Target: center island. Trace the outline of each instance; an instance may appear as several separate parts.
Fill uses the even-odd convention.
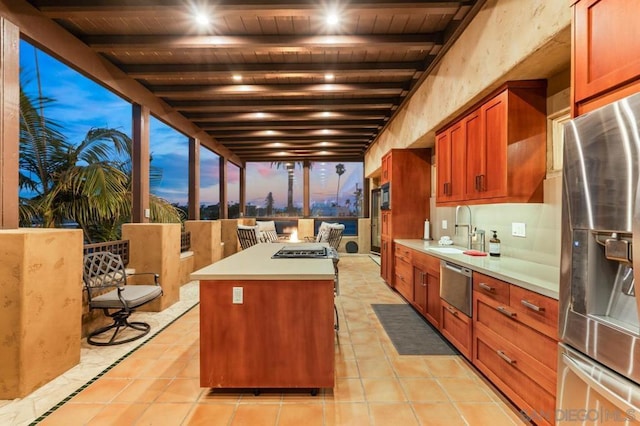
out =
[[[265,243],[255,245],[192,273],[191,278],[200,282],[200,387],[221,388],[332,388],[334,384],[334,266],[331,258],[271,258],[282,248],[290,245],[286,243]],[[309,244],[296,244],[297,247],[303,248]]]

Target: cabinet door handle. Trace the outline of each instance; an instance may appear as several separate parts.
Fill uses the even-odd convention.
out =
[[[479,188],[479,177],[481,176],[477,175],[475,177],[475,182],[474,187],[476,191],[477,191],[481,190]]]
[[[500,350],[497,350],[496,352],[498,356],[511,365],[513,365],[517,362],[514,360],[513,360],[506,355],[504,351]]]
[[[530,309],[537,312],[544,312],[544,307],[541,307],[534,304],[524,299],[522,299],[521,302],[521,304]]]
[[[479,187],[479,191],[486,191],[485,180],[485,175],[483,174],[481,175],[479,175],[479,183],[480,181]]]
[[[451,306],[447,306],[447,310],[448,310],[455,316],[459,315],[458,314],[458,312]]]
[[[490,292],[495,292],[495,288],[488,285],[489,284],[483,283],[479,283],[479,287],[484,290]]]
[[[503,306],[499,306],[495,308],[497,310],[504,315],[508,317],[513,318],[516,316],[516,313],[510,311]]]

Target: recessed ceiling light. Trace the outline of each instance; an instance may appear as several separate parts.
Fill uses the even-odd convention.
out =
[[[322,114],[323,117],[329,117],[333,114],[332,113],[328,111],[324,111]]]
[[[327,134],[331,133],[331,130],[327,129],[323,129],[322,132],[323,134]]]
[[[326,21],[327,25],[331,28],[336,27],[339,23],[340,19],[337,11],[335,10],[330,10],[332,11],[328,11],[326,17]]]
[[[195,20],[198,25],[202,27],[206,27],[210,24],[210,20],[208,15],[202,11],[198,11],[195,16]]]
[[[265,117],[265,113],[263,112],[257,112],[256,115],[257,118],[263,118]]]
[[[334,74],[330,73],[326,73],[324,77],[325,79],[325,81],[333,81],[335,78]]]
[[[233,77],[232,77],[234,81],[238,82],[242,81],[242,76],[238,74],[234,74]]]
[[[271,130],[267,130],[264,132],[268,135],[272,135],[275,134],[275,131]]]

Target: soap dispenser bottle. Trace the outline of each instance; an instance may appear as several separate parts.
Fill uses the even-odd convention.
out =
[[[497,231],[493,230],[492,229],[493,235],[491,239],[490,238],[489,247],[489,252],[490,256],[499,257],[500,255],[500,240],[497,236]]]

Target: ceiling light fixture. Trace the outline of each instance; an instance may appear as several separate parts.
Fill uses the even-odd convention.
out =
[[[326,73],[324,77],[325,79],[325,81],[333,81],[335,79],[335,75],[332,73]]]
[[[210,20],[208,15],[201,11],[198,11],[195,16],[195,20],[199,27],[206,27],[210,25]]]
[[[327,12],[326,17],[326,23],[328,27],[333,28],[334,28],[339,24],[340,20],[338,13],[336,10],[331,10]]]
[[[263,112],[257,112],[256,114],[256,118],[263,118],[265,117],[265,113]]]
[[[233,77],[232,77],[234,81],[238,82],[242,81],[242,76],[238,74],[234,74]]]
[[[323,117],[331,117],[332,114],[330,114],[332,113],[328,111],[324,111],[322,114]]]

